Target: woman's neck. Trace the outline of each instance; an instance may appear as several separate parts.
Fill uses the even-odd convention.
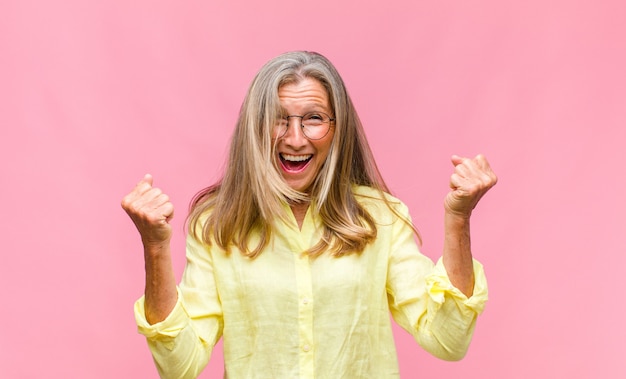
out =
[[[308,202],[302,202],[304,203],[299,203],[291,204],[290,206],[294,215],[299,229],[302,229],[302,226],[309,204]]]

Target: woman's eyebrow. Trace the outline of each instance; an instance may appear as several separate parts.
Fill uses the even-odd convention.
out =
[[[320,111],[326,113],[330,112],[330,108],[320,103],[310,103],[312,104],[307,104],[303,107],[302,108],[305,112],[302,114],[314,111]],[[281,114],[285,114],[288,113],[284,107],[280,107]]]

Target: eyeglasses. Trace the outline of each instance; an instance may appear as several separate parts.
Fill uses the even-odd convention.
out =
[[[280,138],[285,135],[289,126],[289,118],[300,118],[302,131],[305,137],[310,140],[318,140],[324,138],[329,132],[331,125],[330,125],[335,119],[322,112],[309,112],[302,116],[296,115],[281,116],[276,122],[273,129],[273,138]]]

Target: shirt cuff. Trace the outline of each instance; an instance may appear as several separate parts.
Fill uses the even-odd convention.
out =
[[[174,307],[168,316],[163,321],[153,324],[148,323],[145,314],[145,296],[143,296],[136,301],[134,307],[134,314],[139,333],[145,336],[149,339],[159,339],[160,337],[175,338],[188,323],[189,319],[182,303],[182,298],[179,287],[177,289],[178,298]]]
[[[472,297],[468,297],[455,287],[451,283],[441,257],[435,266],[434,270],[426,279],[427,286],[429,295],[434,302],[440,305],[444,303],[446,295],[453,298],[456,302],[465,306],[478,314],[483,312],[488,296],[487,282],[483,267],[478,261],[473,260],[473,266],[475,281]]]

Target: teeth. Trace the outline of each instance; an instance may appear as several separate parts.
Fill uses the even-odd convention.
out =
[[[291,155],[281,154],[282,158],[285,160],[290,161],[294,161],[298,162],[305,161],[311,158],[312,155]]]

